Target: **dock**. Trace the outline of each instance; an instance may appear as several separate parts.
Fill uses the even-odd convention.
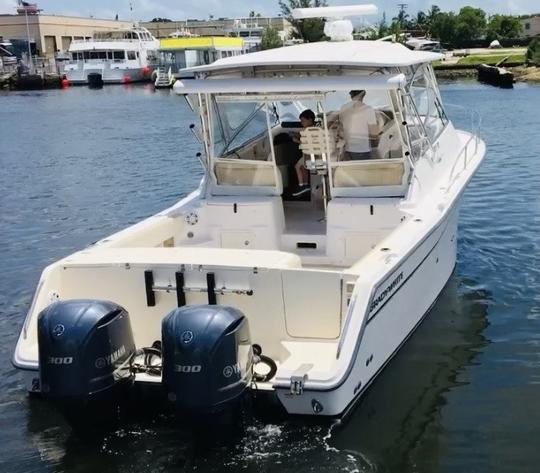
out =
[[[9,89],[12,81],[12,79],[15,74],[13,73],[0,73],[0,90],[3,89]]]
[[[23,74],[19,75],[15,72],[9,72],[5,73],[0,73],[0,89],[17,90],[37,90],[61,88],[61,75],[54,73],[32,74]]]

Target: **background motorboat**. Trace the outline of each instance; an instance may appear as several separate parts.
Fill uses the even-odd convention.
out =
[[[114,30],[103,32],[96,32],[91,39],[73,40],[68,51],[72,59],[64,64],[64,73],[71,84],[88,84],[88,74],[97,74],[101,75],[103,83],[125,83],[147,81],[151,81],[158,64],[158,57],[159,41],[152,36],[146,28],[134,27],[127,30]]]

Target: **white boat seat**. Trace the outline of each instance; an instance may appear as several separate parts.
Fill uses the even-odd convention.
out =
[[[338,163],[333,166],[333,186],[337,188],[342,187],[359,187],[382,186],[399,186],[403,184],[405,173],[405,166],[402,159],[371,159],[373,160],[355,161],[347,161]]]
[[[218,185],[237,186],[255,186],[278,187],[277,179],[279,179],[280,173],[276,173],[272,162],[234,159],[220,159],[215,162],[214,168]]]
[[[327,170],[327,163],[329,160],[331,155],[336,153],[335,139],[330,137],[330,136],[323,128],[317,127],[309,127],[301,130],[300,133],[300,150],[311,159],[305,159],[305,165],[306,169],[316,172],[323,173]]]

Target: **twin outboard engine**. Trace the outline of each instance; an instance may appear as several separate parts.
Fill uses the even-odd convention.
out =
[[[130,369],[130,362],[136,350],[128,313],[120,306],[112,302],[93,300],[68,300],[51,304],[38,315],[38,333],[40,380],[42,394],[57,404],[66,414],[69,420],[85,422],[98,411],[100,418],[117,413],[119,404],[127,397],[127,392],[133,383],[134,376]]]
[[[174,402],[178,410],[201,411],[212,412],[221,410],[241,398],[245,391],[251,385],[253,355],[247,318],[239,311],[231,307],[214,305],[186,306],[174,310],[165,317],[162,324],[162,381],[169,399]]]
[[[233,307],[213,305],[185,306],[173,310],[162,321],[162,342],[156,341],[151,348],[136,349],[128,313],[124,308],[112,302],[96,300],[66,300],[51,304],[38,315],[39,362],[41,393],[63,411],[68,421],[79,430],[95,427],[100,428],[116,425],[128,401],[134,399],[135,391],[130,394],[137,373],[143,372],[148,376],[161,376],[161,380],[147,384],[157,387],[158,396],[165,394],[175,407],[176,412],[194,414],[199,421],[206,414],[224,413],[229,414],[237,412],[236,408],[244,405],[245,394],[253,381],[265,381],[275,373],[275,362],[262,356],[260,346],[251,344],[247,317]],[[270,365],[269,375],[262,376],[254,371],[254,362]]]

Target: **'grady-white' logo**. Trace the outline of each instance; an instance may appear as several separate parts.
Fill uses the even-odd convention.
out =
[[[61,324],[57,324],[53,329],[52,333],[53,333],[54,336],[59,337],[63,335],[65,331],[65,326]]]
[[[184,331],[181,335],[181,340],[184,344],[188,344],[191,343],[194,337],[194,335],[192,331],[186,330],[188,331]]]

